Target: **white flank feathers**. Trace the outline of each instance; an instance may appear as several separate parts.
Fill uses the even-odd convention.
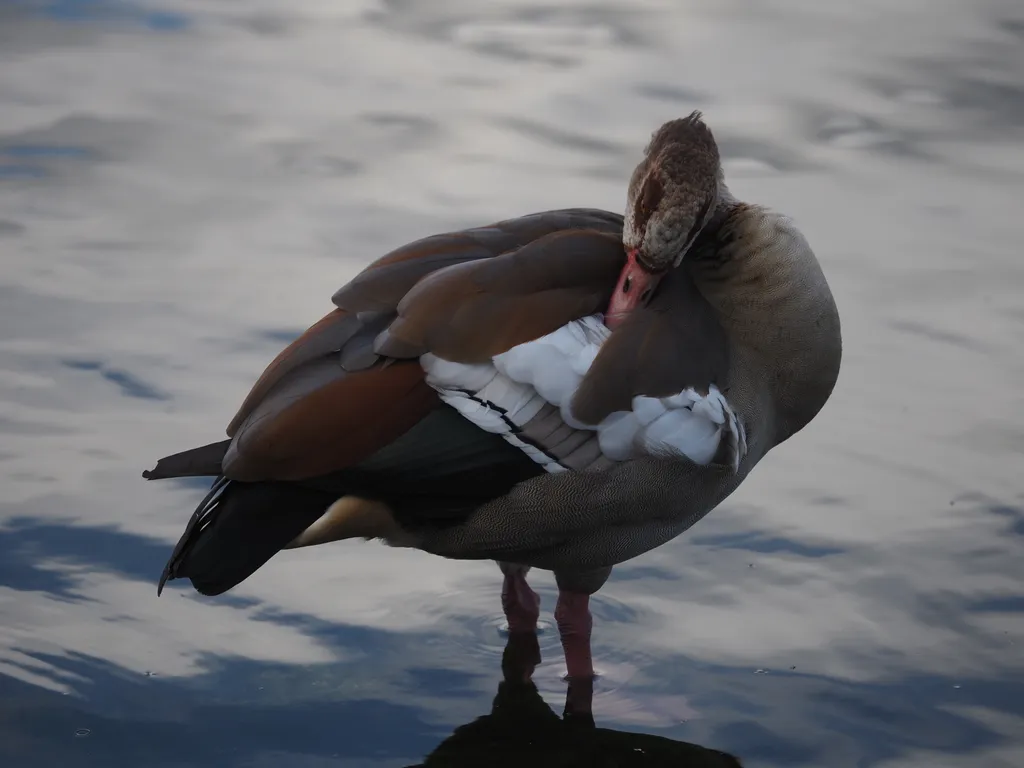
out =
[[[599,314],[571,322],[549,335],[517,346],[493,358],[493,364],[457,364],[426,353],[420,360],[427,375],[426,380],[446,402],[482,429],[501,435],[551,472],[567,469],[536,443],[526,443],[517,433],[549,403],[559,408],[564,423],[578,430],[593,432],[603,456],[620,462],[641,455],[682,454],[698,464],[709,464],[718,453],[723,437],[727,440],[734,472],[747,451],[745,430],[722,393],[713,384],[706,396],[690,388],[669,397],[634,397],[631,410],[612,413],[596,425],[582,424],[571,413],[572,398],[610,332]]]
[[[493,358],[495,368],[511,380],[532,387],[549,403],[560,408],[563,420],[567,424],[578,429],[592,428],[574,419],[570,411],[571,399],[611,331],[604,324],[602,315],[595,315],[571,322],[547,336],[517,346]]]

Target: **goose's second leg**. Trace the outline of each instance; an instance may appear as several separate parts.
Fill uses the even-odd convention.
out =
[[[555,612],[555,616],[563,648],[569,681],[593,679],[594,673],[591,650],[592,618],[589,607],[590,596],[599,590],[610,576],[612,569],[608,567],[589,571],[554,571],[559,591]]]
[[[504,576],[503,585],[501,594],[503,610],[507,619],[510,633],[536,632],[540,606],[540,598],[529,586],[525,578],[531,567],[512,563],[497,562]]]

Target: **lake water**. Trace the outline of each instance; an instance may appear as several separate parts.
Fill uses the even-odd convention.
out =
[[[154,584],[204,485],[144,482],[139,474],[162,455],[217,439],[252,382],[280,347],[329,308],[330,294],[372,258],[417,236],[560,206],[624,207],[625,183],[652,129],[700,107],[721,143],[733,192],[794,216],[820,257],[842,313],[845,351],[841,381],[825,410],[804,432],[772,453],[731,499],[682,538],[620,567],[595,601],[595,721],[601,729],[656,736],[735,754],[746,766],[1008,767],[1024,765],[1024,449],[1024,8],[1018,0],[764,0],[590,0],[478,3],[470,0],[0,1],[0,763],[6,766],[405,766],[431,759],[435,765],[547,765],[515,750],[551,732],[551,765],[600,765],[558,731],[565,695],[550,573],[533,577],[544,600],[537,691],[505,685],[496,715],[460,732],[476,751],[461,764],[452,731],[490,713],[503,673],[498,568],[352,542],[282,554],[229,595],[205,600],[177,581],[158,600]],[[657,761],[650,741],[601,731],[644,765],[719,763]]]

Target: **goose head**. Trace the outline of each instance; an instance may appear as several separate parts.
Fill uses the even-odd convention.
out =
[[[715,212],[721,197],[721,171],[718,147],[710,130],[703,121],[700,113],[695,111],[687,117],[667,122],[654,132],[643,159],[633,172],[628,189],[622,241],[627,254],[627,262],[621,273],[606,314],[606,323],[614,328],[634,309],[647,304],[663,275],[680,264],[698,235]]]

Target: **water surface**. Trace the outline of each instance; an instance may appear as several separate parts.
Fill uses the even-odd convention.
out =
[[[157,600],[154,581],[203,489],[197,483],[145,484],[138,475],[162,455],[217,439],[255,377],[283,344],[329,309],[329,295],[372,258],[414,237],[553,207],[623,208],[626,180],[651,130],[699,107],[720,139],[733,192],[794,216],[820,257],[842,313],[846,351],[841,379],[831,402],[807,430],[772,453],[730,500],[681,539],[621,567],[595,603],[596,725],[731,752],[749,766],[1018,766],[1024,763],[1024,269],[1020,205],[1024,188],[1024,11],[1015,0],[890,0],[855,4],[806,0],[638,0],[380,2],[5,0],[0,18],[0,763],[13,766],[403,766],[422,762],[460,727],[490,713],[503,673],[498,569],[354,542],[283,554],[226,597],[203,600],[177,581]],[[525,688],[501,687],[503,720],[478,722],[474,734],[563,739],[561,657],[548,612],[535,679],[549,711]],[[534,578],[550,612],[556,594],[549,574]],[[625,739],[634,754],[653,755],[659,747]],[[506,744],[491,759],[519,760]]]

